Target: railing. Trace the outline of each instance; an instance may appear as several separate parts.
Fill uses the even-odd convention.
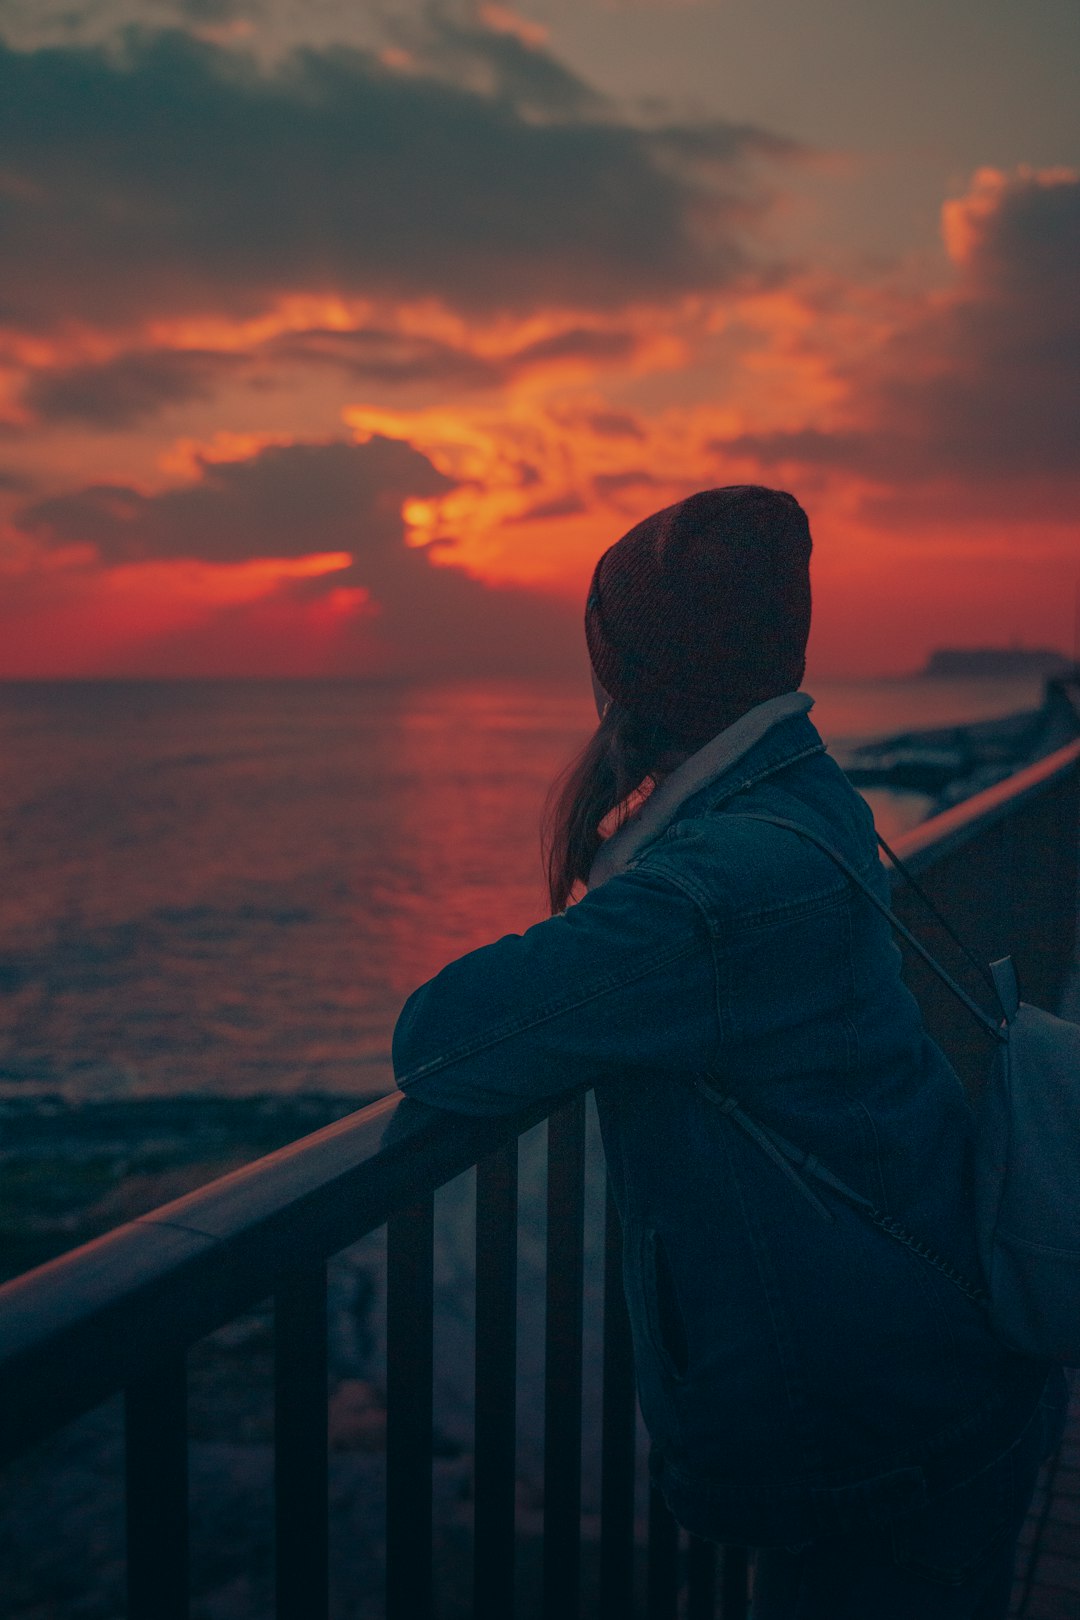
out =
[[[1057,1007],[1074,964],[1077,920],[1077,831],[1080,820],[1080,741],[1076,741],[908,832],[895,848],[941,910],[984,962],[1012,954],[1025,1000],[1049,1008]],[[987,1070],[989,1044],[974,1021],[916,956],[905,952],[906,975],[921,1004],[926,1021],[973,1092]],[[986,998],[981,981],[904,883],[893,881],[893,908],[976,998]]]
[[[267,1297],[274,1298],[274,1393],[276,1614],[279,1620],[320,1620],[329,1603],[326,1263],[365,1233],[387,1226],[386,1613],[390,1620],[420,1620],[432,1612],[433,1286],[434,1192],[476,1165],[476,1312],[473,1611],[478,1620],[507,1620],[514,1612],[518,1137],[544,1118],[544,1110],[496,1120],[448,1116],[392,1095],[27,1274],[0,1288],[0,1459],[11,1459],[120,1389],[124,1391],[128,1620],[181,1620],[188,1615],[187,1353],[198,1340]],[[899,851],[984,953],[1014,952],[1029,1000],[1055,1003],[1072,961],[1075,936],[1080,741],[917,829],[898,842]],[[743,1620],[747,1601],[746,1553],[692,1540],[680,1551],[680,1533],[655,1493],[650,1501],[642,1607],[637,1582],[635,1503],[636,1418],[631,1347],[622,1290],[620,1227],[608,1197],[604,1244],[598,1617],[623,1620],[644,1608],[650,1620],[675,1620],[682,1592],[687,1620],[713,1620],[719,1598],[725,1620]],[[582,1318],[585,1104],[579,1093],[548,1115],[543,1554],[540,1608],[546,1620],[578,1614],[581,1588]],[[924,984],[912,966],[934,1030],[966,1066],[978,1055],[932,979]],[[932,939],[917,902],[898,888],[897,909]]]

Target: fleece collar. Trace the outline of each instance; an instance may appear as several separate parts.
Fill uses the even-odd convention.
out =
[[[647,798],[639,811],[601,845],[590,870],[588,884],[590,890],[622,870],[637,851],[663,831],[687,799],[725,773],[776,726],[792,717],[806,715],[815,702],[806,692],[785,693],[756,705],[678,766]]]

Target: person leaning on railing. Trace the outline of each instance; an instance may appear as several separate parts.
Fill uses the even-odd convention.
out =
[[[409,998],[394,1033],[395,1072],[406,1094],[443,1109],[494,1115],[593,1085],[625,1246],[625,1281],[652,1472],[677,1521],[696,1535],[757,1547],[754,1620],[999,1620],[1007,1611],[1014,1547],[1041,1462],[1061,1432],[1062,1374],[1009,1352],[992,1337],[981,1304],[821,1183],[800,1174],[774,1144],[793,1141],[896,1220],[929,1238],[960,1274],[978,1275],[969,1183],[970,1113],[959,1083],[903,984],[888,922],[812,842],[752,816],[788,819],[829,842],[886,898],[870,811],[826,752],[800,692],[810,615],[808,518],[792,496],[755,485],[700,492],[638,524],[599,558],[586,605],[586,634],[601,722],[551,800],[546,838],[552,917],[456,960]]]

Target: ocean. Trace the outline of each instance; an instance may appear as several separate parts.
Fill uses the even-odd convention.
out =
[[[114,1100],[319,1095],[366,1098],[390,1088],[389,1043],[395,1016],[410,990],[455,956],[545,915],[537,829],[546,788],[595,723],[588,693],[568,683],[525,681],[394,684],[312,681],[102,682],[0,684],[0,1099]],[[817,698],[813,718],[840,758],[850,743],[908,727],[978,719],[1038,704],[1037,682],[911,680],[807,683]],[[886,837],[924,817],[930,802],[917,795],[869,794]]]

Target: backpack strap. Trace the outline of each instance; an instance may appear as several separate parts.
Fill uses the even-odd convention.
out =
[[[878,831],[876,835],[878,846],[891,864],[918,897],[923,905],[984,981],[998,1000],[1002,1002],[1003,1011],[1008,1015],[1007,1007],[995,975],[957,932],[933,901],[905,863],[893,850]]]
[[[995,1041],[1005,1044],[1008,1040],[1007,1023],[1004,1029],[978,1005],[874,891],[845,857],[822,837],[800,824],[783,818],[752,812],[740,812],[740,819],[749,819],[773,825],[797,834],[810,841],[838,865],[955,996]],[[1001,1012],[1007,1013],[1004,1004]]]
[[[723,1094],[709,1075],[695,1077],[694,1084],[739,1128],[760,1146],[806,1197],[821,1217],[833,1218],[803,1179],[808,1175],[837,1194],[879,1229],[933,1267],[972,1302],[986,1305],[989,1297],[985,1288],[972,1280],[904,1224],[843,1181],[816,1156],[795,1145],[751,1116],[736,1098]],[[1008,1042],[1008,1022],[1012,1015],[1009,1004],[1009,976],[1012,972],[1010,960],[992,964],[991,973],[1007,1019],[1002,1030],[948,974],[840,853],[825,840],[797,823],[769,815],[741,812],[742,817],[772,824],[796,833],[811,841],[835,862],[918,953],[996,1041]],[[1015,994],[1015,975],[1010,979]]]
[[[1007,1023],[1011,1024],[1019,1011],[1020,1003],[1020,992],[1016,973],[1011,955],[990,963],[990,970],[998,997],[1002,1005]]]

